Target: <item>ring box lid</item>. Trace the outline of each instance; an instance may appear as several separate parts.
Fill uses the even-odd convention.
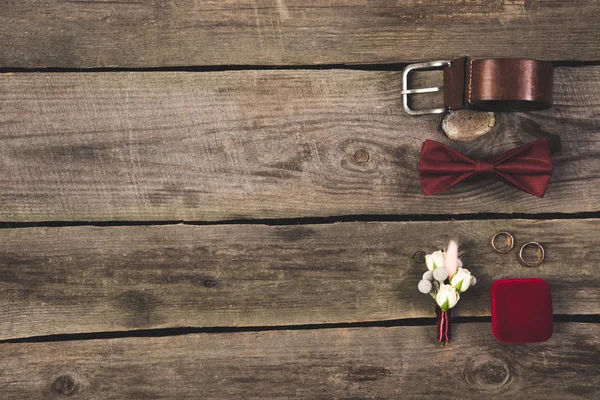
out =
[[[543,279],[535,278],[509,279],[495,281],[490,288],[491,301],[492,329],[493,334],[499,342],[514,344],[542,342],[549,340],[553,332],[553,320],[551,292],[549,286]]]

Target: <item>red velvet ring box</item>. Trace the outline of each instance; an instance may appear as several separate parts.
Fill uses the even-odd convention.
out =
[[[535,278],[509,279],[495,281],[491,286],[491,300],[492,332],[496,339],[503,343],[514,344],[544,342],[552,336],[553,330],[553,323],[552,300],[549,286],[543,279]]]

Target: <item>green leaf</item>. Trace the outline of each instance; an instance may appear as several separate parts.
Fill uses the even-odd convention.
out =
[[[440,307],[443,312],[447,312],[449,309],[449,300],[445,300],[447,301],[443,303],[441,307]]]

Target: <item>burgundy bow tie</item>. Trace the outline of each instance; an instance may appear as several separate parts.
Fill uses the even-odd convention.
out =
[[[543,197],[552,173],[552,161],[550,151],[549,141],[544,138],[508,151],[493,158],[474,161],[443,144],[432,140],[426,140],[422,147],[419,169],[421,185],[425,195],[431,195],[447,189],[468,178],[479,179],[499,179],[524,191],[539,197]]]

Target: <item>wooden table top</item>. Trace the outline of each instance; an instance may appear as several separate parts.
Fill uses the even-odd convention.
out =
[[[352,398],[357,399],[599,399],[600,395],[600,187],[600,1],[450,1],[280,0],[0,1],[0,399],[216,399]],[[555,62],[554,108],[532,113],[460,113],[414,117],[404,115],[400,93],[402,68],[410,62],[462,57],[527,57]],[[464,183],[431,198],[423,196],[418,177],[419,150],[426,139],[438,140],[472,157],[487,157],[540,138],[549,138],[555,170],[545,197],[540,199],[498,182]],[[524,345],[502,345],[491,334],[489,287],[496,279],[542,277],[552,289],[555,328],[549,342]],[[440,249],[451,237],[459,240],[465,264],[479,280],[453,311],[452,341],[444,347],[436,342],[434,301],[416,290],[424,270],[423,253]],[[543,264],[530,269],[519,263],[516,252],[494,253],[489,240],[499,231],[512,232],[518,246],[530,241],[542,242],[547,254]],[[439,71],[416,75],[417,85],[439,85]],[[421,107],[440,106],[440,95],[415,99]]]

